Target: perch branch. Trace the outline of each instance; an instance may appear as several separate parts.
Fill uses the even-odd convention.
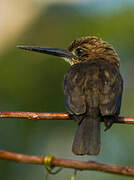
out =
[[[70,160],[57,158],[53,157],[55,158],[52,158],[51,165],[55,167],[59,167],[70,168],[81,170],[90,170],[104,172],[110,173],[123,175],[128,176],[133,176],[134,178],[134,168],[130,167],[126,167],[114,165],[104,164],[91,161],[81,162],[83,161]],[[4,151],[1,150],[0,153],[0,159],[5,159],[10,160],[21,163],[26,163],[33,164],[44,165],[44,159],[45,157],[36,156],[26,155],[15,153]]]
[[[0,112],[0,118],[23,118],[31,120],[71,120],[71,119],[68,113],[46,113],[30,112]],[[134,124],[134,118],[132,117],[119,117],[118,121],[116,123],[132,124]]]

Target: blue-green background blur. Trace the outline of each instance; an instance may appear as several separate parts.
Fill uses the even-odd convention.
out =
[[[70,44],[72,40],[82,36],[93,35],[100,37],[112,44],[118,53],[121,59],[121,71],[124,81],[124,91],[121,112],[121,116],[134,116],[134,31],[134,1],[116,1],[98,0],[94,1],[84,1],[80,3],[54,3],[46,7],[42,5],[38,16],[28,24],[24,31],[18,37],[0,56],[0,111],[25,111],[48,112],[65,112],[63,86],[64,76],[69,65],[61,59],[58,58],[32,52],[27,52],[16,48],[16,45],[26,45],[45,46],[66,48]],[[102,123],[102,144],[100,154],[96,157],[84,156],[86,157],[78,157],[72,154],[71,147],[73,138],[76,128],[76,124],[71,121],[40,121],[36,122],[22,119],[0,119],[0,148],[8,151],[33,155],[43,156],[49,154],[55,155],[56,157],[81,160],[93,160],[104,163],[114,164],[128,166],[134,166],[134,125],[124,125],[116,124],[108,131],[104,133],[104,126]],[[41,180],[45,178],[46,172],[44,166],[34,165],[20,164],[4,160],[0,160],[0,180]],[[125,180],[131,178],[114,175],[104,173],[88,171],[83,171],[78,173],[77,180],[85,180],[89,179],[100,180],[111,179]],[[60,173],[54,176],[49,175],[49,179],[56,179],[69,180],[74,170],[64,169]]]

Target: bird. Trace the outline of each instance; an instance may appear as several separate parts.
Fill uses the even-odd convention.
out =
[[[105,127],[105,131],[111,128],[112,124],[117,121],[120,113],[121,102],[122,98],[123,86],[123,81],[122,77],[120,73],[120,59],[118,55],[114,49],[110,44],[98,37],[94,36],[87,36],[76,39],[72,42],[67,49],[44,47],[24,46],[20,45],[19,48],[26,50],[34,51],[60,57],[66,61],[70,64],[70,66],[66,73],[64,80],[64,87],[65,105],[66,109],[70,116],[77,124],[77,129],[74,138],[72,146],[72,152],[76,155],[98,155],[100,151],[101,143],[100,127],[101,121],[104,121]]]

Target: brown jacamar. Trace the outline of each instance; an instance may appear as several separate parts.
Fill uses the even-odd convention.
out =
[[[97,155],[100,150],[100,122],[103,120],[105,124],[106,128],[105,130],[109,129],[115,121],[118,121],[118,115],[119,117],[122,96],[123,86],[123,81],[119,71],[120,60],[117,54],[111,45],[99,38],[94,36],[87,36],[73,41],[71,45],[66,49],[39,47],[19,46],[19,48],[32,51],[58,56],[66,60],[71,66],[67,71],[64,82],[64,87],[65,103],[67,111],[73,119],[77,122],[78,126],[74,139],[73,143],[72,148],[73,153],[77,155]]]

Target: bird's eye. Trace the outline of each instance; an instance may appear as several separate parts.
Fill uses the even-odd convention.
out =
[[[83,54],[84,50],[80,48],[77,48],[75,52],[75,53],[77,56],[81,56]]]

